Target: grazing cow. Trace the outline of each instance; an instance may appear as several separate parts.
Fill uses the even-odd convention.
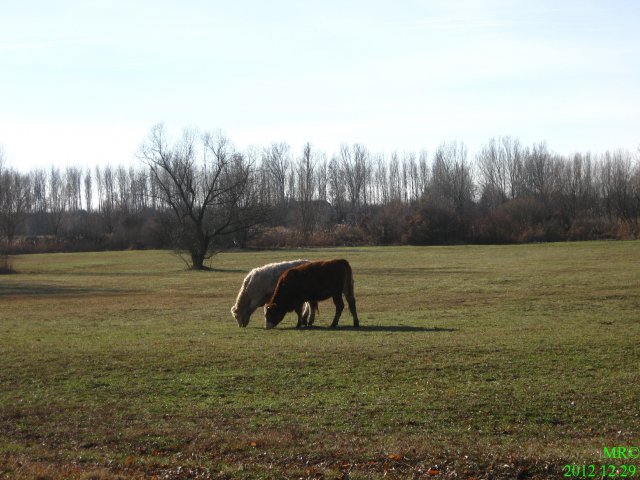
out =
[[[231,308],[231,312],[240,327],[247,327],[252,313],[259,307],[265,304],[271,297],[274,291],[279,278],[282,273],[289,268],[309,263],[309,260],[297,260],[277,263],[273,263],[258,267],[250,271],[245,278],[238,294],[235,305]],[[318,310],[317,301],[312,304],[306,304],[304,308],[303,322],[312,325],[315,318],[315,313]]]
[[[352,271],[348,261],[341,259],[313,262],[291,268],[282,273],[270,301],[265,306],[266,329],[275,327],[284,317],[286,313],[295,310],[298,316],[297,328],[303,325],[302,307],[304,302],[317,302],[332,297],[336,310],[331,327],[336,327],[344,306],[343,293],[348,303],[355,327],[359,326],[354,293]]]

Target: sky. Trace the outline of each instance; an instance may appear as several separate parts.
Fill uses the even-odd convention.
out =
[[[472,0],[277,0],[271,1],[163,0],[0,0],[0,143],[7,163],[22,170],[48,167],[137,164],[137,151],[153,126],[161,122],[176,139],[185,127],[223,133],[240,149],[286,141],[297,156],[306,141],[331,156],[342,144],[362,143],[372,152],[433,150],[443,142],[464,141],[471,158],[492,137],[511,135],[526,145],[546,141],[552,151],[561,154],[622,148],[638,152],[640,135],[640,2],[633,0]]]

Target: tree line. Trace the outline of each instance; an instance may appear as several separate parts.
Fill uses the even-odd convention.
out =
[[[236,149],[227,137],[187,130],[176,140],[170,139],[161,124],[152,129],[138,152],[139,162],[136,166],[55,167],[22,172],[9,167],[0,150],[0,229],[7,251],[33,251],[144,248],[173,248],[190,252],[192,264],[201,265],[212,253],[221,248],[316,246],[370,244],[404,244],[501,243],[612,238],[637,238],[640,228],[640,152],[617,150],[598,154],[578,153],[568,156],[554,154],[544,142],[526,146],[512,136],[490,139],[471,160],[463,142],[442,143],[435,151],[377,153],[360,144],[343,145],[331,156],[308,143],[299,151],[293,151],[286,142],[275,142],[265,148]]]

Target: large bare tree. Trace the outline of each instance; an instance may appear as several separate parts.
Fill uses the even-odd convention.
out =
[[[185,130],[181,138],[171,146],[168,141],[164,126],[156,125],[151,131],[139,154],[142,161],[148,166],[158,201],[171,211],[175,220],[177,247],[190,255],[192,269],[205,269],[205,261],[211,257],[217,248],[215,242],[220,236],[240,233],[254,225],[261,219],[261,213],[257,207],[255,192],[251,188],[252,163],[232,148],[229,141],[222,135],[213,136],[209,134],[199,135],[195,131]]]

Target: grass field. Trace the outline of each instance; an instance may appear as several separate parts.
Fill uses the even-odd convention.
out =
[[[12,259],[18,274],[0,276],[0,478],[383,478],[563,478],[565,464],[603,464],[603,446],[640,446],[640,241],[501,246],[355,248],[224,253],[215,257],[213,272],[187,272],[181,260],[167,251],[32,255]],[[312,259],[347,258],[353,267],[361,328],[353,330],[347,308],[336,331],[327,328],[333,316],[333,303],[323,301],[315,327],[296,331],[294,314],[289,314],[276,330],[265,331],[261,311],[255,313],[247,329],[239,329],[229,312],[243,278],[250,269],[269,262],[302,257]]]

